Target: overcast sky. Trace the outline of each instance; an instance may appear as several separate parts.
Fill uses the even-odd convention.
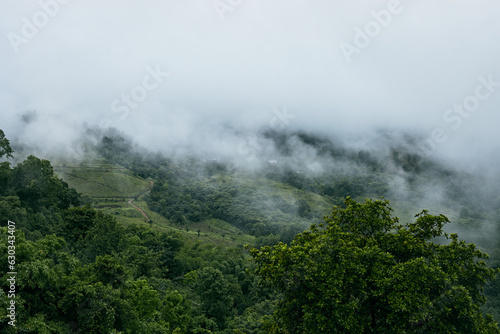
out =
[[[346,135],[364,133],[377,128],[417,129],[436,144],[435,153],[478,158],[498,156],[500,132],[500,2],[475,0],[430,1],[240,0],[154,0],[142,1],[46,0],[34,1],[0,0],[0,127],[12,138],[19,136],[28,143],[46,142],[55,147],[75,138],[84,125],[114,126],[133,135],[139,143],[155,148],[208,137],[196,134],[229,123],[245,129],[260,126],[288,129],[303,128],[308,130]],[[20,115],[34,109],[38,116],[36,122],[22,128]]]

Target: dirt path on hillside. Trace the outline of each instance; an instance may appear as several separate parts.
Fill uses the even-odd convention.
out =
[[[140,208],[131,202],[133,202],[133,199],[131,199],[128,201],[128,205],[129,204],[139,211],[140,211],[143,216],[147,219],[147,223],[148,221],[149,223],[150,219],[144,211]],[[153,187],[154,184],[153,181],[150,181],[151,188],[143,194],[142,195],[138,197],[138,199],[144,196],[150,192]]]
[[[132,205],[135,209],[139,210],[142,214],[147,220],[149,223],[150,219],[145,212],[134,204],[132,203],[133,199],[130,199],[128,202],[128,204]]]

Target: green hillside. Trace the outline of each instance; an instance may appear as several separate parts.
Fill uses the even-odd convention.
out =
[[[151,188],[150,181],[134,176],[132,172],[123,167],[116,164],[111,164],[101,160],[97,160],[90,162],[71,163],[69,162],[58,162],[53,166],[56,173],[60,177],[76,190],[97,200],[110,199],[126,199],[140,196]]]
[[[137,176],[131,171],[117,164],[110,163],[104,159],[95,159],[78,162],[68,160],[58,159],[54,164],[54,171],[58,176],[83,195],[91,198],[93,207],[115,217],[117,221],[125,225],[149,223],[147,224],[159,230],[176,231],[195,241],[200,241],[216,245],[237,246],[241,248],[246,244],[255,244],[255,238],[244,233],[227,222],[211,219],[198,222],[187,222],[182,226],[172,224],[170,220],[149,209],[143,198],[151,189],[153,182]],[[140,208],[146,214],[147,218],[136,208]],[[134,207],[129,202],[132,198]],[[265,182],[262,182],[262,187],[265,188]]]
[[[6,326],[8,297],[1,293],[0,332],[11,333],[246,333],[265,334],[283,321],[291,329],[294,322],[308,324],[302,332],[322,323],[332,332],[334,328],[351,325],[342,323],[347,316],[356,314],[351,324],[392,329],[394,323],[409,333],[453,325],[457,314],[465,310],[468,315],[460,323],[463,328],[453,333],[498,333],[495,321],[483,315],[489,313],[500,320],[499,278],[492,279],[495,271],[485,267],[499,268],[500,246],[493,236],[500,221],[498,192],[477,191],[483,184],[480,178],[446,168],[431,161],[420,161],[408,171],[387,156],[340,148],[325,139],[302,135],[303,144],[317,150],[323,169],[308,170],[307,159],[292,159],[294,146],[287,142],[293,135],[282,135],[275,145],[284,152],[281,160],[255,168],[236,167],[233,161],[195,157],[170,158],[138,149],[122,137],[103,137],[100,143],[91,147],[94,158],[78,161],[60,158],[49,161],[32,156],[13,167],[9,162],[0,162],[0,220],[15,222],[16,257],[19,256],[18,296],[16,300],[18,329]],[[7,273],[8,242],[14,232],[4,225],[0,230],[4,242],[0,244],[1,269]],[[446,222],[445,231],[459,232],[460,238],[476,244],[443,238],[441,227]],[[327,316],[347,305],[357,312],[340,311],[333,326]],[[302,308],[312,307],[314,319],[296,312],[296,303]],[[374,304],[380,323],[364,317]],[[484,255],[476,250],[485,250],[493,256],[487,262],[480,262]],[[410,324],[398,315],[402,312],[416,319]],[[398,225],[390,218],[390,207],[403,225]],[[430,210],[415,222],[415,214],[424,209]],[[382,196],[392,202],[367,201]],[[329,300],[334,291],[340,292],[340,299]],[[395,298],[380,300],[387,292]],[[320,225],[328,215],[329,226]],[[10,289],[5,275],[3,289]],[[452,315],[440,318],[444,310]],[[469,330],[471,322],[479,330]],[[290,300],[296,293],[300,300]],[[409,290],[413,300],[406,299]],[[272,285],[262,283],[267,278]]]

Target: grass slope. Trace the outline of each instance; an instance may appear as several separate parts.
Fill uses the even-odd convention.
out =
[[[109,164],[102,159],[76,163],[65,160],[54,161],[53,166],[56,174],[79,192],[90,197],[94,202],[94,208],[101,210],[105,213],[113,216],[121,223],[125,225],[132,224],[147,224],[159,230],[173,230],[181,233],[188,237],[194,242],[198,241],[217,245],[241,247],[246,244],[251,244],[255,243],[255,238],[243,233],[238,229],[223,221],[211,220],[187,224],[182,226],[172,224],[163,216],[150,210],[141,197],[151,189],[151,182],[136,176],[130,171],[122,166]],[[151,221],[147,221],[140,211],[128,204],[128,199],[137,199],[132,202],[145,212]]]
[[[146,192],[150,189],[150,181],[134,176],[132,172],[118,165],[111,165],[101,161],[93,161],[90,163],[83,163],[77,164],[67,163],[55,164],[54,169],[57,174],[72,187],[78,191],[98,201],[121,200],[137,197]]]

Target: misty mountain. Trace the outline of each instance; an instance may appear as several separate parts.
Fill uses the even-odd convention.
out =
[[[251,231],[250,227],[227,213],[232,210],[239,211],[247,204],[253,203],[255,212],[260,212],[256,221],[275,226],[272,233],[278,233],[276,229],[288,223],[296,226],[296,232],[311,223],[306,219],[296,221],[296,215],[302,196],[294,195],[294,202],[270,194],[269,189],[281,184],[292,188],[298,193],[313,194],[324,201],[324,205],[311,204],[314,208],[308,216],[318,218],[327,213],[331,204],[340,204],[347,195],[356,198],[378,198],[382,196],[406,208],[396,213],[410,219],[408,212],[415,212],[423,208],[436,212],[444,210],[452,217],[453,224],[447,227],[452,231],[463,231],[474,226],[479,232],[470,234],[473,242],[479,237],[486,246],[492,224],[499,220],[498,209],[500,194],[496,185],[497,179],[489,175],[480,175],[456,168],[443,162],[418,153],[417,139],[408,134],[398,134],[381,131],[373,141],[377,145],[363,146],[304,131],[280,131],[265,129],[249,135],[253,140],[243,152],[236,152],[231,156],[218,153],[198,155],[177,152],[172,154],[150,151],[146,148],[138,146],[129,136],[114,129],[104,130],[94,128],[87,130],[79,149],[82,153],[81,159],[99,156],[128,169],[141,178],[155,180],[155,186],[147,199],[150,208],[177,222],[205,219],[212,212],[220,212],[217,217]],[[232,198],[232,204],[242,201],[237,210],[230,204],[218,209],[213,206],[220,189]],[[279,219],[265,213],[264,208],[270,206],[284,215]],[[170,205],[159,205],[163,198]],[[244,134],[238,141],[243,142],[247,138]],[[232,133],[237,134],[236,129],[229,129]],[[172,216],[173,207],[178,214]]]
[[[451,261],[469,259],[475,265],[449,272],[475,275],[477,290],[443,274],[456,284],[446,284],[434,274],[448,265],[420,266],[418,249],[446,249],[447,243],[466,249],[469,242],[490,254],[487,265],[500,269],[500,247],[497,238],[500,221],[500,147],[499,142],[500,106],[500,3],[496,1],[404,1],[266,0],[105,1],[38,0],[0,2],[0,130],[0,234],[7,241],[0,245],[1,266],[5,275],[14,220],[20,262],[16,311],[8,311],[10,286],[5,276],[0,295],[0,331],[46,333],[219,333],[309,332],[330,315],[318,314],[317,323],[302,329],[276,319],[288,313],[296,320],[304,319],[312,294],[287,309],[282,290],[259,284],[271,265],[265,263],[261,275],[255,273],[250,247],[286,248],[303,241],[303,246],[314,246],[307,237],[323,238],[323,217],[348,209],[358,213],[382,205],[406,227],[385,232],[399,240],[419,241],[408,267],[416,278],[404,282],[416,287],[415,301],[407,304],[398,293],[392,301],[414,322],[402,332],[444,331],[469,333],[496,330],[496,324],[479,312],[490,313],[500,321],[500,278],[489,281],[481,275],[480,257],[450,255]],[[339,306],[358,314],[371,314],[362,320],[340,315],[341,331],[349,332],[367,322],[374,330],[388,307],[371,307],[379,302],[361,289],[358,295],[345,294]],[[421,268],[430,268],[439,288],[426,303],[417,290],[426,288]],[[455,319],[465,312],[471,316],[459,331],[450,320],[443,330],[439,319]],[[299,251],[311,268],[321,268],[313,261],[331,259]],[[299,269],[292,272],[292,283],[313,275]],[[333,291],[319,281],[314,287],[322,297]],[[385,226],[398,226],[372,213],[365,214]],[[19,328],[7,325],[8,317],[17,315]],[[359,261],[369,273],[374,260]],[[362,246],[366,233],[352,238]],[[283,263],[274,269],[284,273],[289,266]],[[483,306],[483,285],[489,301]],[[430,233],[443,238],[421,238]],[[437,226],[444,221],[444,236]]]

